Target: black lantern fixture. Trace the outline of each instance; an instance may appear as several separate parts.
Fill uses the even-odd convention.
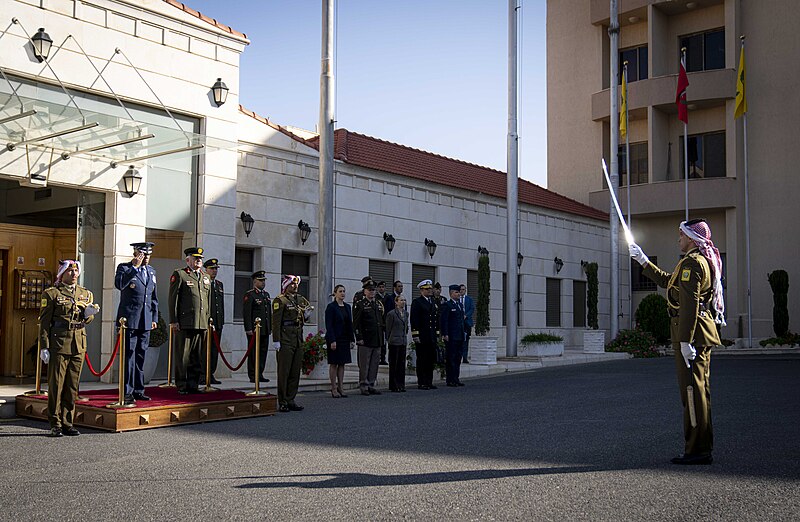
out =
[[[517,265],[518,269],[520,269],[522,265],[524,260],[524,256],[519,252],[517,254]]]
[[[586,272],[587,268],[588,268],[589,262],[584,260],[581,260],[580,263],[581,267],[584,272]]]
[[[391,254],[393,250],[396,243],[396,241],[392,234],[387,234],[389,233],[384,232],[383,237],[384,240],[389,254]]]
[[[562,259],[555,257],[554,260],[554,264],[556,272],[557,273],[559,273],[563,267],[564,263]]]
[[[437,244],[432,240],[425,238],[425,239],[424,243],[431,258],[431,260],[434,255],[437,247]]]
[[[40,63],[44,61],[48,58],[53,41],[46,32],[44,28],[39,28],[37,32],[31,39],[33,46],[34,55]]]
[[[479,255],[482,257],[488,257],[489,255],[489,253],[488,248],[484,247],[483,247],[479,245],[478,248]]]
[[[300,235],[301,243],[304,245],[308,238],[311,232],[311,228],[308,223],[307,223],[302,220],[299,220],[298,227],[300,231]]]
[[[252,230],[255,221],[253,217],[249,214],[248,214],[243,211],[240,216],[240,220],[242,221],[244,231],[247,238],[249,235]]]
[[[130,197],[135,196],[139,191],[142,179],[142,176],[138,173],[140,172],[133,167],[135,166],[130,166],[127,171],[123,174],[122,179],[124,187],[124,192]]]
[[[212,87],[212,91],[215,104],[219,107],[223,105],[226,102],[229,89],[226,85],[221,78],[217,78],[217,80]]]

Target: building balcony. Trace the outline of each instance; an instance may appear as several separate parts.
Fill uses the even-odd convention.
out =
[[[631,185],[631,212],[633,216],[652,215],[677,212],[684,212],[684,180],[679,180]],[[725,177],[721,178],[689,179],[689,204],[692,211],[731,208],[737,206],[741,192],[740,184],[736,178]],[[594,207],[605,211],[609,210],[609,196],[608,189],[590,192],[589,204]],[[619,187],[619,202],[622,209],[627,209],[627,187]]]
[[[688,73],[689,85],[687,92],[687,103],[701,108],[722,103],[727,99],[734,99],[736,92],[736,69],[719,69],[692,73]],[[641,80],[628,85],[628,100],[629,110],[645,109],[649,106],[655,106],[667,113],[677,113],[675,106],[675,97],[677,86],[677,74]],[[592,95],[591,108],[593,121],[609,120],[610,110],[610,98],[609,89],[605,89]]]

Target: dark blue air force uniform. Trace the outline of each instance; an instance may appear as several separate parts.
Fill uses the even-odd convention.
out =
[[[127,318],[126,349],[125,396],[140,395],[144,393],[144,381],[143,368],[153,322],[158,323],[158,301],[156,291],[156,271],[150,264],[136,268],[129,262],[118,265],[115,277],[115,287],[120,290],[121,294],[117,317],[117,325],[121,317]]]
[[[449,339],[445,341],[446,351],[446,381],[449,386],[459,385],[460,381],[460,366],[462,358],[463,347],[466,336],[465,323],[465,313],[459,301],[455,301],[451,299],[443,303],[441,310],[441,334]]]

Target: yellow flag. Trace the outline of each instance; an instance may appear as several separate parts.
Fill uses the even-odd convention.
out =
[[[623,71],[621,91],[620,119],[619,124],[619,130],[621,138],[625,139],[627,132],[627,90],[626,67]]]
[[[740,55],[737,77],[736,91],[735,108],[735,113],[734,117],[738,118],[747,112],[747,105],[745,85],[745,68],[744,45],[742,45]]]

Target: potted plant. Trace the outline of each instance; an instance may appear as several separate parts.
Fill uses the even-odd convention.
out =
[[[484,250],[479,259],[478,268],[478,288],[476,304],[475,336],[470,339],[470,364],[496,365],[497,359],[497,337],[488,336],[490,329],[490,316],[489,312],[490,294],[490,274],[489,256]]]
[[[588,330],[584,331],[583,340],[583,349],[584,353],[602,353],[605,349],[605,331],[599,330],[598,317],[598,294],[599,290],[598,269],[598,265],[595,261],[585,264],[585,271],[587,278],[587,300],[588,322]]]
[[[550,356],[562,356],[564,351],[564,344],[563,337],[550,333],[535,333],[531,332],[524,336],[521,340],[522,349],[520,351],[520,355],[527,356],[537,356],[541,357]]]
[[[327,350],[325,337],[322,331],[315,334],[309,333],[302,345],[303,352],[303,356],[301,368],[303,374],[311,379],[328,379],[328,365],[326,361]]]
[[[167,326],[160,312],[158,316],[157,328],[152,330],[151,329],[147,352],[143,369],[144,379],[145,384],[149,383],[153,377],[156,371],[159,362],[161,346],[165,344],[168,339],[168,333]]]

